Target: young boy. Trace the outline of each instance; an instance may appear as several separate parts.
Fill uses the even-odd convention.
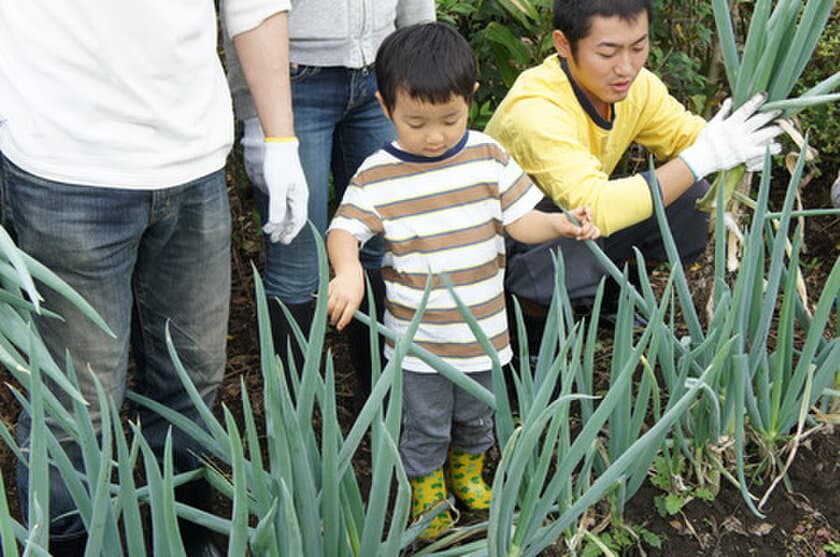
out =
[[[358,258],[359,245],[375,235],[384,236],[385,325],[397,333],[405,331],[417,308],[429,273],[433,276],[433,291],[414,341],[492,390],[490,360],[464,321],[440,275],[448,274],[459,297],[468,305],[497,350],[502,365],[511,360],[503,287],[505,253],[503,231],[523,242],[540,243],[562,236],[590,240],[600,236],[587,207],[572,212],[581,225],[572,224],[562,213],[544,213],[531,210],[543,195],[495,141],[480,133],[466,130],[469,107],[477,85],[475,63],[468,42],[453,29],[439,22],[400,28],[383,42],[376,57],[379,102],[396,129],[398,139],[367,158],[351,182],[328,232],[327,247],[335,275],[329,286],[328,312],[338,330],[345,328],[363,299],[364,273]],[[404,412],[400,454],[412,486],[412,513],[415,518],[431,505],[446,497],[446,486],[470,509],[488,509],[491,491],[481,478],[485,452],[494,443],[492,410],[410,355],[404,359]],[[453,519],[448,511],[437,516],[421,537],[432,540],[449,527]],[[385,358],[391,357],[394,346],[385,344]]]

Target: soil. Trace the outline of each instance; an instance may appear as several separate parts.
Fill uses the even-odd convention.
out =
[[[840,540],[840,506],[837,501],[840,490],[840,430],[830,428],[814,435],[801,447],[789,471],[790,492],[780,485],[773,493],[764,508],[766,517],[755,516],[746,505],[739,490],[726,482],[712,502],[696,499],[687,504],[678,514],[665,518],[657,513],[653,498],[661,492],[647,482],[628,505],[625,517],[630,524],[641,525],[666,539],[661,549],[644,548],[650,557],[679,555],[683,557],[704,556],[726,557],[733,556],[826,556],[825,545]]]
[[[789,473],[790,491],[780,484],[766,506],[765,518],[758,518],[748,510],[738,490],[725,482],[716,498],[710,504],[700,500],[691,501],[676,515],[664,518],[657,513],[653,498],[660,492],[647,483],[626,507],[626,523],[640,525],[664,538],[662,549],[643,546],[629,550],[628,554],[659,556],[679,555],[686,557],[697,555],[730,556],[742,555],[779,556],[825,556],[830,543],[840,544],[840,431],[827,427],[813,435],[800,447]],[[240,379],[244,381],[259,423],[261,408],[261,383],[255,312],[252,264],[261,270],[261,240],[252,197],[247,188],[233,185],[230,190],[231,207],[234,220],[234,247],[232,257],[233,285],[226,374],[218,398],[232,409],[240,408]],[[819,292],[840,251],[840,217],[830,216],[808,219],[806,231],[805,279],[812,292]],[[339,415],[343,425],[348,428],[355,418],[353,394],[356,380],[347,354],[347,347],[341,335],[329,332],[327,342],[333,353],[337,378]],[[17,510],[16,491],[14,484],[14,455],[0,442],[0,466],[11,508]],[[827,207],[830,180],[827,175],[823,180],[816,180],[805,190],[805,207]],[[11,431],[19,407],[8,389],[0,389],[0,417]],[[708,265],[699,265],[691,270],[691,279],[700,294],[708,283]],[[241,169],[229,164],[231,184],[242,184]],[[363,454],[355,464],[363,477],[368,469],[367,454]],[[0,380],[14,385],[8,373],[0,367]],[[559,549],[553,549],[546,554],[560,555]]]

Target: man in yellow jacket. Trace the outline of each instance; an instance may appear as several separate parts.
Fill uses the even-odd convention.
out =
[[[707,191],[706,175],[745,163],[751,168],[760,167],[766,150],[779,151],[773,139],[781,130],[769,123],[779,114],[757,112],[765,98],[757,95],[732,114],[728,100],[710,123],[686,110],[667,90],[661,80],[644,67],[649,52],[652,5],[651,0],[555,0],[553,41],[557,53],[521,74],[486,127],[486,132],[502,143],[547,196],[540,208],[591,206],[602,234],[602,249],[620,266],[634,257],[632,247],[638,247],[648,260],[665,260],[661,236],[653,214],[651,171],[614,179],[611,174],[630,145],[635,142],[647,148],[662,163],[654,170],[681,257],[688,262],[702,253],[707,241],[708,216],[695,208],[695,201]],[[590,302],[605,271],[586,246],[562,240],[536,246],[509,242],[507,289],[523,301],[527,312],[538,317],[550,302],[554,278],[551,250],[559,247],[566,263],[566,287],[574,306]],[[618,289],[609,280],[603,314],[615,314]]]

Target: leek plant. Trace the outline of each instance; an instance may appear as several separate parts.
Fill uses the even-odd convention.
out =
[[[779,456],[781,445],[787,441],[803,410],[807,412],[833,383],[836,371],[840,365],[840,338],[826,339],[824,332],[840,293],[840,260],[835,260],[812,316],[806,311],[796,287],[802,231],[799,226],[794,233],[793,249],[785,266],[785,248],[788,241],[796,184],[801,179],[807,143],[791,178],[779,221],[767,217],[767,202],[769,194],[769,158],[766,160],[754,216],[742,259],[743,270],[738,275],[730,292],[721,274],[716,277],[716,313],[734,312],[734,325],[739,338],[734,369],[737,373],[721,388],[731,390],[737,395],[726,400],[724,419],[734,418],[736,443],[742,445],[745,434],[737,418],[744,413],[749,417],[749,427],[763,453],[766,469],[757,471],[774,475],[783,471]],[[804,340],[798,344],[795,335],[797,324],[804,333]],[[743,462],[739,457],[738,470],[742,474]]]
[[[3,364],[15,370],[28,395],[16,393],[21,406],[34,416],[31,447],[22,451],[5,427],[0,428],[4,440],[29,467],[32,496],[28,530],[12,518],[6,505],[0,503],[4,555],[17,555],[15,539],[32,555],[45,555],[50,525],[47,483],[51,474],[59,474],[70,490],[89,535],[86,555],[134,555],[158,554],[183,555],[177,518],[187,519],[229,536],[229,555],[396,555],[408,548],[433,515],[409,525],[409,487],[397,450],[401,409],[401,358],[410,351],[435,366],[440,372],[496,408],[499,439],[503,456],[497,471],[493,504],[488,521],[459,528],[437,542],[419,550],[420,555],[537,555],[569,531],[587,509],[646,467],[669,426],[679,418],[713,370],[683,394],[639,440],[624,444],[621,456],[596,468],[603,427],[621,405],[636,368],[653,337],[662,333],[649,330],[614,377],[615,386],[599,404],[593,395],[572,392],[578,384],[591,385],[591,370],[583,371],[594,352],[594,329],[572,324],[568,304],[561,308],[567,315],[550,326],[549,334],[559,339],[559,350],[533,373],[526,364],[515,378],[518,416],[508,399],[501,365],[494,363],[495,395],[410,342],[412,334],[399,338],[373,322],[372,339],[380,332],[396,341],[396,355],[383,369],[375,345],[372,351],[375,383],[371,396],[346,436],[340,430],[336,413],[334,371],[329,353],[320,374],[326,324],[326,262],[321,244],[321,290],[311,332],[294,331],[306,357],[302,370],[284,369],[271,344],[267,309],[260,281],[256,280],[262,356],[264,423],[259,425],[243,383],[240,425],[225,406],[219,418],[207,408],[191,383],[169,335],[168,346],[180,378],[204,421],[203,426],[132,392],[129,398],[158,412],[202,444],[206,467],[196,471],[175,475],[169,439],[161,457],[154,455],[137,424],[129,424],[127,436],[112,402],[98,389],[101,431],[96,433],[86,406],[77,393],[71,409],[64,411],[41,381],[42,370],[65,378],[69,392],[76,386],[76,372],[68,361],[62,373],[42,348],[34,329],[24,326],[29,341],[24,354]],[[176,486],[204,476],[231,504],[231,516],[217,516],[174,501]],[[363,494],[351,461],[368,431],[371,439],[372,478],[369,493]],[[73,439],[84,457],[82,470],[74,470],[55,432]],[[588,420],[579,434],[570,429],[570,403],[586,403]],[[463,308],[464,315],[490,353],[495,354],[474,318]],[[142,457],[146,485],[135,485],[133,476]],[[33,262],[27,262],[48,282],[61,286]],[[148,508],[149,523],[143,521],[142,507]],[[559,397],[553,396],[555,384],[561,385]],[[24,337],[17,335],[14,345],[22,345]],[[46,428],[47,417],[57,426]]]
[[[185,371],[178,365],[180,375],[204,419],[208,433],[169,410],[135,395],[130,398],[165,415],[173,424],[190,432],[215,459],[208,463],[207,476],[217,489],[233,501],[233,520],[195,516],[206,527],[245,533],[231,537],[231,551],[245,550],[274,555],[396,555],[411,544],[435,513],[414,524],[408,524],[408,486],[396,447],[399,436],[401,392],[401,358],[409,352],[421,358],[471,393],[495,407],[498,440],[503,456],[496,473],[493,501],[487,521],[458,528],[425,548],[416,548],[415,555],[536,555],[557,541],[595,503],[627,481],[636,490],[666,433],[720,365],[711,366],[700,379],[671,401],[660,419],[642,435],[644,409],[637,411],[634,431],[623,436],[622,454],[594,470],[602,428],[624,403],[625,393],[651,338],[663,333],[651,327],[615,376],[614,386],[596,408],[593,395],[571,392],[583,367],[583,353],[594,354],[594,329],[585,336],[581,325],[572,325],[567,301],[563,309],[568,316],[550,324],[547,336],[563,337],[548,364],[538,364],[534,375],[526,364],[514,376],[518,415],[508,399],[504,374],[492,345],[465,306],[455,297],[465,319],[493,360],[495,392],[491,394],[467,376],[410,342],[426,301],[421,306],[408,334],[400,338],[358,311],[356,317],[371,325],[374,389],[347,436],[342,435],[336,418],[333,368],[328,356],[323,380],[319,371],[325,325],[327,269],[320,246],[322,273],[315,318],[308,338],[296,330],[296,337],[307,357],[300,375],[291,369],[291,390],[282,379],[283,367],[273,355],[266,306],[258,301],[262,354],[267,448],[261,447],[248,397],[243,394],[244,436],[226,409],[223,425],[192,389]],[[366,431],[372,432],[372,485],[364,503],[351,461]],[[581,433],[571,429],[570,403],[590,401],[591,414]],[[381,371],[376,341],[378,332],[395,341],[396,356]],[[313,409],[317,408],[321,420],[320,443],[313,427]],[[561,280],[555,300],[566,299]],[[257,276],[257,300],[265,299]],[[560,384],[560,394],[555,398],[554,385]],[[528,363],[527,347],[520,360]],[[319,526],[300,530],[303,524]],[[550,341],[543,349],[552,352]]]
[[[806,309],[795,286],[802,229],[796,231],[789,263],[785,263],[785,247],[788,241],[795,192],[803,171],[806,149],[802,150],[787,188],[787,195],[780,213],[769,213],[770,157],[766,155],[758,197],[740,268],[730,283],[726,273],[726,245],[723,239],[723,189],[717,189],[717,212],[714,257],[713,311],[705,329],[700,322],[670,230],[665,223],[661,196],[654,187],[654,202],[669,262],[686,335],[678,337],[673,319],[650,324],[669,331],[657,354],[665,396],[670,397],[725,352],[724,372],[716,375],[703,397],[682,416],[671,439],[663,445],[663,455],[673,462],[681,456],[692,462],[699,483],[710,480],[713,493],[721,476],[738,485],[747,504],[756,515],[760,513],[749,490],[754,481],[785,472],[780,458],[795,426],[806,420],[809,409],[830,393],[840,361],[840,338],[826,338],[825,329],[840,296],[840,263],[836,260],[812,316]],[[650,314],[655,310],[642,260],[638,260],[644,295],[633,290],[629,296],[643,313]],[[763,466],[748,474],[747,441],[757,441]],[[728,468],[715,448],[725,446],[733,448],[734,475]],[[600,250],[594,250],[616,280],[631,288]],[[798,341],[794,332],[804,331],[804,340]]]
[[[395,556],[423,530],[424,523],[407,528],[410,490],[397,450],[401,420],[401,362],[423,312],[421,306],[406,337],[396,342],[396,355],[382,370],[377,351],[373,361],[378,372],[371,395],[347,435],[342,434],[337,415],[334,370],[330,353],[326,357],[324,376],[320,372],[327,318],[326,305],[327,269],[323,243],[317,243],[321,265],[321,280],[313,325],[308,337],[297,328],[294,333],[305,355],[302,370],[297,370],[291,360],[287,370],[275,355],[270,333],[267,303],[259,277],[255,276],[263,380],[264,440],[260,435],[244,382],[242,386],[242,426],[237,424],[230,409],[223,407],[223,420],[218,419],[192,386],[172,344],[169,348],[182,380],[205,423],[206,431],[172,410],[133,393],[130,398],[158,412],[199,441],[212,460],[207,460],[206,477],[215,488],[232,502],[232,519],[195,515],[195,522],[229,535],[229,555],[245,555],[247,550],[257,555],[372,555]],[[369,493],[364,498],[352,461],[369,429],[371,436],[372,479]]]
[[[502,456],[495,473],[493,498],[488,522],[465,527],[414,555],[444,555],[537,556],[564,536],[573,551],[579,538],[574,528],[587,511],[604,498],[619,493],[620,505],[641,486],[648,468],[670,428],[721,368],[725,353],[695,381],[668,401],[664,412],[659,413],[659,399],[652,403],[652,374],[645,366],[638,396],[629,395],[636,373],[647,353],[656,353],[656,345],[663,340],[663,329],[650,326],[636,343],[628,342],[621,361],[617,362],[605,395],[597,397],[593,391],[593,359],[597,340],[594,321],[586,328],[584,322],[574,323],[565,290],[562,254],[558,254],[555,278],[555,292],[535,367],[531,368],[527,342],[519,342],[518,365],[509,370],[517,403],[509,402],[504,376],[497,360],[493,367],[497,434]],[[461,309],[477,338],[492,356],[495,351],[465,307]],[[456,548],[443,549],[454,540],[486,529],[486,537]],[[628,305],[621,314],[619,327],[623,339],[632,322]],[[514,303],[519,339],[525,339],[525,331],[519,306]],[[635,407],[626,429],[617,427],[631,407]],[[654,321],[663,317],[667,304],[655,309]],[[658,407],[654,420],[648,420],[648,404]],[[574,428],[574,415],[581,416],[581,428]],[[604,428],[609,428],[609,438],[604,440]],[[579,406],[578,412],[570,411],[573,403]]]
[[[321,276],[315,319],[308,335],[296,328],[295,337],[305,355],[302,370],[275,358],[263,288],[256,277],[263,391],[261,424],[242,383],[241,424],[226,406],[219,416],[205,406],[180,362],[170,336],[167,343],[180,378],[202,416],[203,426],[132,392],[129,398],[158,412],[198,441],[207,457],[203,469],[175,475],[169,440],[161,457],[154,455],[136,424],[124,431],[112,402],[99,390],[102,431],[95,433],[87,407],[76,389],[76,371],[68,361],[63,370],[53,361],[31,324],[32,313],[53,317],[39,305],[33,278],[69,296],[95,320],[95,312],[43,267],[18,251],[0,228],[0,362],[11,371],[27,393],[15,393],[22,407],[33,416],[32,441],[23,451],[4,426],[0,436],[30,470],[29,528],[12,519],[4,495],[0,495],[0,530],[4,555],[17,555],[18,543],[31,555],[45,555],[49,533],[48,477],[57,473],[67,485],[90,535],[86,555],[146,555],[147,542],[153,554],[183,555],[176,519],[188,519],[229,537],[229,555],[395,556],[411,548],[418,555],[537,555],[563,539],[573,552],[587,531],[581,521],[600,500],[609,502],[612,521],[620,527],[624,503],[638,490],[659,455],[669,463],[685,457],[702,478],[710,469],[738,484],[755,511],[746,454],[749,438],[764,448],[765,474],[783,475],[781,453],[795,426],[801,432],[812,406],[831,389],[840,361],[840,340],[822,334],[840,294],[840,265],[836,262],[811,317],[792,286],[800,240],[794,239],[791,262],[785,266],[783,249],[793,212],[791,197],[805,160],[801,156],[780,214],[767,210],[770,177],[768,156],[742,267],[730,285],[725,272],[725,245],[716,242],[712,320],[703,327],[665,219],[661,197],[654,187],[653,200],[672,268],[663,292],[657,299],[638,253],[641,287],[637,292],[593,242],[588,244],[623,288],[605,390],[596,390],[597,315],[602,293],[599,289],[592,321],[575,322],[565,293],[562,253],[558,255],[554,297],[534,368],[525,342],[520,342],[516,365],[504,370],[478,324],[461,303],[462,314],[493,360],[494,393],[411,342],[425,303],[420,307],[408,335],[399,338],[364,314],[355,316],[371,326],[373,391],[347,434],[338,426],[333,359],[325,353],[327,265],[322,242],[318,242]],[[410,352],[495,409],[500,457],[493,482],[494,494],[487,520],[458,528],[426,547],[414,548],[414,540],[434,515],[409,524],[409,486],[397,451],[401,414],[401,359]],[[218,516],[176,502],[175,487],[203,476],[231,503],[230,516]],[[364,494],[352,462],[366,434],[370,437],[372,475],[368,492]],[[734,439],[734,474],[724,461],[707,463],[725,438]],[[82,470],[74,470],[56,432],[75,441],[84,458]],[[384,368],[379,358],[378,333],[393,339],[397,353]],[[43,384],[43,376],[65,390],[73,404],[66,410]],[[632,332],[632,305],[649,318],[649,325],[638,336]],[[513,307],[519,339],[526,338],[521,312],[517,303]],[[146,485],[136,485],[133,475],[142,457]],[[795,330],[806,331],[802,343],[794,341]],[[147,507],[151,530],[142,518]],[[509,395],[506,373],[514,387]]]
[[[89,549],[92,555],[101,553],[103,547],[108,547],[111,555],[122,555],[117,521],[120,514],[119,507],[111,505],[113,486],[110,482],[113,448],[111,427],[119,421],[99,388],[102,431],[101,439],[94,431],[88,406],[77,389],[76,374],[69,362],[65,370],[60,370],[32,325],[34,314],[48,320],[61,318],[40,306],[41,298],[34,281],[63,295],[108,333],[113,334],[94,310],[65,283],[42,265],[18,249],[4,229],[0,226],[0,362],[26,390],[28,397],[13,388],[13,392],[22,408],[33,418],[28,448],[22,449],[4,424],[0,424],[0,436],[20,461],[28,467],[29,499],[27,529],[11,516],[4,492],[0,504],[0,527],[3,555],[18,556],[18,543],[26,554],[47,555],[50,527],[49,483],[51,474],[59,474],[67,486],[90,537]],[[136,508],[132,477],[120,477],[122,515],[127,537],[142,536],[140,521],[132,522]],[[73,440],[83,456],[83,470],[75,470],[65,450],[67,439]],[[63,391],[73,408],[68,411],[44,384],[47,378],[55,388]]]
[[[782,110],[785,118],[808,107],[840,99],[840,93],[832,93],[840,84],[840,72],[836,72],[797,98],[789,99],[789,95],[802,74],[816,47],[834,5],[834,0],[806,0],[803,8],[801,0],[756,0],[746,36],[741,42],[743,49],[739,51],[727,0],[711,0],[727,79],[733,100],[734,110],[755,94],[763,91],[767,93],[767,101],[760,110]],[[746,168],[742,165],[726,173],[719,174],[706,196],[697,203],[702,209],[710,211],[715,204],[718,188],[724,188],[723,202],[728,204],[735,190],[744,178]]]

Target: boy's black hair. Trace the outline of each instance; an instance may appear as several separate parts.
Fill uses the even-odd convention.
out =
[[[463,97],[467,103],[471,103],[477,78],[476,64],[470,45],[458,31],[445,23],[433,22],[403,27],[390,34],[379,47],[376,57],[375,68],[379,91],[385,105],[389,111],[393,110],[398,90],[402,90],[412,98],[429,103],[446,103],[455,95]]]
[[[653,9],[652,0],[554,0],[553,25],[554,29],[562,31],[570,44],[573,56],[577,51],[577,44],[579,40],[586,37],[590,31],[593,17],[597,16],[608,17],[616,16],[625,21],[634,21],[643,11],[647,12],[649,24],[653,19]]]

